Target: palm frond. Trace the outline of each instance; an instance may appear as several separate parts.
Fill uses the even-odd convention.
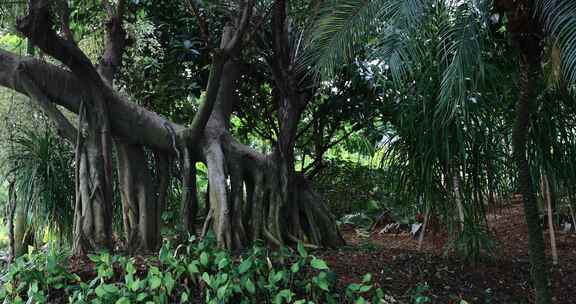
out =
[[[557,40],[558,46],[560,47],[562,67],[563,74],[565,79],[572,84],[576,81],[576,2],[569,0],[536,0],[537,13],[542,21],[544,25],[546,32]]]
[[[441,64],[442,74],[437,112],[445,121],[449,121],[459,109],[466,115],[466,103],[473,92],[478,89],[479,85],[484,79],[484,62],[482,56],[484,38],[482,29],[486,27],[484,14],[487,13],[480,9],[485,1],[474,1],[470,3],[464,3],[454,8],[447,7],[448,10],[455,10],[449,13],[442,19],[440,30],[440,42],[438,50]]]
[[[414,17],[420,9],[421,0],[368,0],[364,1],[350,0],[340,0],[327,4],[320,15],[319,19],[315,24],[309,39],[311,47],[300,57],[301,66],[314,66],[317,74],[328,78],[344,62],[351,59],[363,45],[367,43],[372,30],[377,30],[385,23],[394,23],[398,20],[404,20]]]

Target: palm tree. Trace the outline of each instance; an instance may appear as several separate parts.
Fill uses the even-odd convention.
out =
[[[506,29],[513,43],[514,51],[519,53],[518,59],[519,85],[516,117],[512,134],[512,144],[518,176],[518,187],[522,193],[526,218],[529,229],[529,248],[538,303],[547,303],[551,302],[545,263],[544,244],[538,217],[538,207],[536,203],[530,167],[526,154],[532,107],[537,92],[533,89],[539,84],[542,60],[541,54],[542,43],[538,34],[543,32],[547,38],[556,40],[561,54],[563,76],[569,89],[576,78],[576,3],[572,1],[551,0],[521,1],[495,1],[494,6],[486,0],[464,1],[384,0],[368,1],[340,0],[326,8],[310,37],[313,46],[302,60],[315,65],[321,76],[330,76],[342,61],[355,57],[361,51],[365,54],[371,50],[376,52],[385,65],[390,76],[397,85],[402,85],[412,74],[421,72],[424,54],[437,50],[438,69],[437,75],[441,79],[433,118],[441,125],[448,125],[454,122],[454,117],[459,114],[467,120],[471,93],[485,91],[489,88],[485,80],[486,71],[489,67],[484,60],[486,50],[493,46],[494,27]],[[429,37],[425,35],[435,30],[438,37]],[[507,17],[507,23],[502,22],[504,13]],[[439,44],[430,43],[436,38]]]

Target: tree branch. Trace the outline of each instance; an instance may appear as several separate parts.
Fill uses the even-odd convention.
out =
[[[90,99],[81,83],[71,72],[51,64],[36,59],[20,56],[0,49],[0,86],[8,88],[33,98],[26,89],[22,79],[27,76],[34,82],[39,90],[52,102],[64,107],[74,113],[78,113],[81,101]],[[184,130],[184,126],[173,123],[161,116],[140,106],[113,92],[108,92],[105,97],[109,100],[109,115],[112,133],[115,137],[120,137],[130,143],[145,145],[154,149],[161,150],[173,154],[171,137],[165,126],[168,125],[177,132]],[[27,74],[17,67],[22,63],[26,64]],[[194,150],[199,156],[202,151]]]
[[[238,46],[239,46],[242,39],[246,32],[249,25],[254,3],[254,0],[246,0],[243,6],[242,13],[238,27],[231,39],[229,40],[223,48],[224,52],[229,54],[233,54]]]
[[[24,88],[32,100],[33,98],[47,116],[51,119],[56,126],[60,134],[72,143],[75,143],[78,134],[77,130],[69,121],[56,107],[49,99],[38,87],[32,79],[27,75],[26,64],[22,63],[17,69],[22,73],[21,81]]]
[[[240,22],[238,28],[234,32],[231,26],[226,26],[222,35],[221,48],[214,50],[213,57],[213,61],[208,82],[205,99],[200,108],[195,116],[191,125],[182,136],[184,141],[188,143],[196,142],[202,135],[202,133],[212,113],[217,98],[224,67],[229,58],[235,55],[238,49],[243,36],[248,26],[251,15],[254,2],[253,0],[248,0],[243,8]]]
[[[195,3],[194,0],[187,0],[185,1],[188,6],[188,8],[192,15],[196,18],[202,39],[204,40],[205,46],[206,48],[210,48],[210,36],[207,28],[207,24],[205,18],[200,14],[200,10],[199,9]]]

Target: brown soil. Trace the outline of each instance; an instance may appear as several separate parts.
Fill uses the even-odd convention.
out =
[[[471,266],[449,254],[444,254],[442,248],[446,241],[446,237],[439,234],[426,237],[422,251],[417,251],[418,242],[405,233],[401,234],[381,234],[376,231],[369,234],[348,230],[343,233],[350,246],[342,249],[320,254],[339,276],[342,288],[350,283],[359,281],[365,273],[372,273],[376,283],[391,297],[389,303],[413,303],[416,287],[428,286],[421,294],[429,297],[430,301],[425,303],[534,303],[534,294],[530,281],[530,268],[527,249],[527,229],[524,222],[523,211],[520,205],[514,205],[488,217],[488,225],[496,237],[498,250],[493,260],[484,262],[475,266]],[[576,234],[557,233],[557,243],[559,259],[559,265],[550,267],[554,296],[553,302],[565,304],[576,303]],[[546,241],[549,248],[548,234],[546,231]]]

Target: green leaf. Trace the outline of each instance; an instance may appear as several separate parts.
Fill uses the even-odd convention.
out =
[[[126,264],[126,273],[132,275],[136,273],[136,270],[133,263],[131,261]]]
[[[355,283],[348,285],[348,289],[353,292],[356,292],[360,290],[361,286],[361,285]]]
[[[246,259],[239,265],[238,270],[240,274],[243,274],[247,272],[252,266],[252,260],[250,259]]]
[[[224,285],[224,286],[219,287],[217,291],[217,295],[218,299],[223,300],[224,300],[227,290],[228,285]]]
[[[120,298],[114,303],[119,304],[128,304],[132,303],[130,301],[127,297],[122,297]]]
[[[282,289],[277,295],[277,297],[280,297],[286,299],[288,303],[292,301],[293,294],[294,296],[295,294],[289,289]]]
[[[365,304],[367,303],[365,299],[363,297],[359,297],[361,298],[356,299],[354,303],[357,304]]]
[[[96,292],[97,297],[102,298],[107,294],[107,293],[101,284],[100,286],[98,286],[95,290],[95,294]]]
[[[363,281],[361,282],[365,283],[369,283],[371,281],[372,277],[373,276],[369,273],[365,274],[363,277]]]
[[[291,271],[292,273],[296,273],[299,272],[300,268],[300,264],[298,263],[294,263],[291,267]]]
[[[183,292],[181,295],[180,303],[187,303],[189,300],[189,296],[187,292]]]
[[[254,283],[250,280],[252,279],[247,279],[244,284],[244,286],[249,293],[254,294],[255,294],[256,291]]]
[[[149,278],[149,283],[150,289],[154,290],[160,287],[161,283],[161,279],[159,276],[155,275],[154,275]]]
[[[208,286],[212,287],[212,281],[210,275],[206,272],[205,271],[202,275],[202,278]]]
[[[96,263],[100,262],[100,256],[98,255],[92,254],[88,254],[88,258],[93,262]]]
[[[136,298],[137,302],[140,302],[144,300],[147,296],[147,294],[145,293],[139,293]]]
[[[165,246],[162,246],[159,252],[159,261],[164,264],[167,262],[169,257],[170,257],[170,253],[169,249]]]
[[[311,261],[310,263],[311,265],[314,269],[323,270],[327,270],[329,269],[325,261],[324,260],[318,259],[314,257]]]
[[[372,285],[364,285],[360,288],[360,292],[363,293],[368,292],[372,287]]]
[[[223,258],[219,261],[218,265],[218,269],[221,270],[228,266],[230,263],[228,259],[227,258]]]
[[[329,292],[330,290],[329,285],[327,281],[327,280],[323,279],[325,280],[318,280],[317,284],[319,288],[325,291]]]
[[[204,266],[208,266],[209,261],[209,257],[207,253],[206,252],[202,252],[200,256],[200,263]]]
[[[272,285],[274,285],[280,281],[281,281],[284,275],[284,271],[281,271],[277,272],[271,271],[269,274],[269,283]]]
[[[195,261],[190,264],[189,264],[187,268],[190,275],[192,276],[200,272],[197,266],[197,261]]]
[[[164,276],[164,284],[166,288],[167,293],[170,294],[171,294],[173,289],[175,285],[175,281],[173,278],[171,273],[169,272],[167,272]]]
[[[106,285],[102,285],[102,286],[107,293],[114,294],[118,293],[119,291],[118,287],[113,284],[104,284]]]
[[[134,292],[138,291],[141,287],[141,283],[140,279],[138,279],[133,281],[126,285],[132,292]]]
[[[306,250],[305,249],[303,242],[298,242],[297,249],[300,256],[306,258],[308,255]]]

